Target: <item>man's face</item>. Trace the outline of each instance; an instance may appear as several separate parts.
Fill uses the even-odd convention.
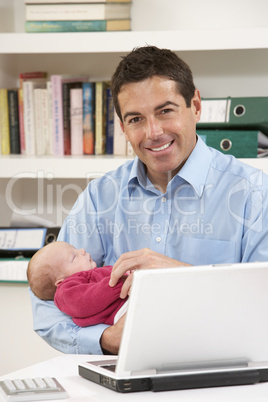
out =
[[[127,139],[131,144],[136,154],[139,158],[147,167],[147,175],[153,184],[163,190],[165,189],[170,179],[178,172],[185,162],[192,151],[196,143],[196,123],[200,120],[201,106],[200,93],[196,90],[195,94],[191,102],[191,106],[187,108],[184,98],[178,93],[175,82],[164,77],[155,76],[137,83],[132,83],[124,85],[119,93],[118,98],[123,121],[122,126]]]

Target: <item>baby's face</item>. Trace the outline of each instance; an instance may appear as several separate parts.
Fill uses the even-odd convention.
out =
[[[88,253],[83,249],[77,249],[71,245],[67,243],[63,242],[55,242],[51,250],[55,265],[61,270],[68,276],[80,271],[84,271],[96,268],[96,263],[92,259],[89,253]]]

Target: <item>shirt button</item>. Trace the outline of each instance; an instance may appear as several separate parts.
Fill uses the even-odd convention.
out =
[[[167,201],[166,197],[162,197],[161,201],[163,202],[163,203]]]
[[[162,241],[161,237],[157,237],[156,240],[156,242],[160,243]]]

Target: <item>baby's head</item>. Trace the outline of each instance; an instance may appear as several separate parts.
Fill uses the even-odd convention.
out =
[[[77,249],[68,243],[60,241],[56,241],[47,245],[35,253],[28,265],[27,272],[27,276],[30,287],[35,295],[41,299],[46,300],[53,300],[58,285],[66,278],[77,272],[91,269],[96,267],[96,263],[92,260],[90,255],[83,249]]]

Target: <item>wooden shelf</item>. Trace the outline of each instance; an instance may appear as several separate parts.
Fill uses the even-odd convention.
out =
[[[38,156],[9,155],[5,156],[1,155],[1,157],[0,166],[0,178],[10,178],[14,177],[19,178],[38,178],[38,174],[43,177],[52,178],[68,178],[72,179],[91,178],[99,177],[108,171],[115,169],[126,161],[132,159],[124,156],[103,155],[97,156],[98,155],[81,156],[77,157],[73,156],[56,157],[52,156]]]
[[[157,46],[169,48],[175,51],[197,51],[220,50],[268,49],[268,28],[248,28],[246,29],[216,29],[167,31],[144,31],[110,32],[72,33],[0,33],[0,54],[15,54],[74,53],[123,53],[128,52],[137,46],[143,46],[147,44],[153,44]]]
[[[40,175],[50,179],[54,178],[63,179],[74,179],[93,178],[98,177],[111,170],[115,169],[131,158],[122,156],[105,155],[95,156],[97,155],[83,156],[66,156],[62,157],[46,156],[32,156],[10,155],[8,156],[1,156],[0,167],[0,178],[31,178],[36,179]],[[253,167],[263,170],[264,173],[268,174],[268,158],[253,158],[249,159],[239,159],[243,162]]]

